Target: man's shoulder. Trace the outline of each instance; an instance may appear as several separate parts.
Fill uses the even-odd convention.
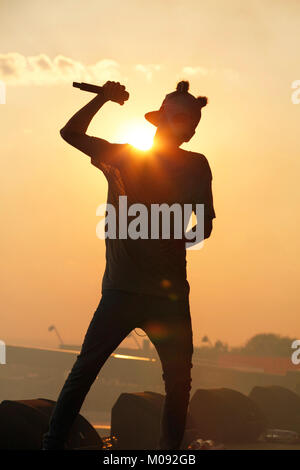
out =
[[[138,148],[129,143],[122,143],[120,144],[114,144],[117,151],[125,155],[126,154],[138,159],[140,156],[146,153],[146,151]]]
[[[131,151],[131,145],[128,143],[111,143],[110,141],[108,151],[110,151],[114,153],[118,153],[129,152]]]
[[[190,151],[185,151],[191,163],[191,169],[197,173],[197,174],[202,173],[207,173],[205,172],[211,173],[210,166],[208,160],[204,154],[198,152]]]
[[[108,147],[107,150],[107,154],[109,155],[110,159],[109,163],[111,163],[113,167],[114,165],[118,167],[124,166],[122,165],[129,162],[129,158],[134,158],[136,155],[135,149],[131,144],[127,143],[112,143],[110,142]]]
[[[186,153],[189,154],[190,158],[197,162],[197,163],[201,164],[203,162],[208,162],[208,161],[205,155],[201,153],[193,151],[187,151],[185,150]]]

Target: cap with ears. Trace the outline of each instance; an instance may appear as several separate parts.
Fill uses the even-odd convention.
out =
[[[160,123],[162,119],[170,120],[175,114],[182,113],[190,115],[195,120],[195,128],[201,119],[201,111],[202,107],[206,106],[208,101],[206,96],[198,96],[197,98],[188,92],[189,88],[189,81],[181,81],[177,83],[176,91],[167,94],[159,110],[147,112],[144,116],[150,123],[157,127]]]

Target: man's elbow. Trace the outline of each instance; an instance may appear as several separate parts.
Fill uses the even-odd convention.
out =
[[[72,143],[72,141],[76,135],[78,135],[79,134],[72,131],[68,130],[64,128],[63,128],[61,129],[60,130],[60,135],[63,139],[64,140],[69,143]]]
[[[64,128],[60,129],[60,135],[63,139],[64,140],[68,142],[69,142],[72,136],[72,133]]]
[[[70,137],[70,132],[66,131],[63,127],[61,130],[60,128],[60,135],[63,139],[63,140],[67,141]]]

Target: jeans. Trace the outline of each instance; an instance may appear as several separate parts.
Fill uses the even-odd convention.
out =
[[[119,290],[103,290],[101,299],[88,328],[81,349],[60,393],[50,418],[48,430],[43,436],[43,449],[65,449],[65,443],[68,438],[72,425],[80,409],[89,390],[107,359],[135,327],[143,329],[157,350],[162,366],[164,386],[166,394],[160,422],[160,434],[157,441],[157,449],[179,449],[184,434],[191,387],[191,375],[193,348],[193,337],[189,303],[189,298],[176,300],[163,297],[132,293]]]

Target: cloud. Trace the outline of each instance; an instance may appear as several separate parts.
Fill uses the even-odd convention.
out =
[[[104,82],[108,80],[121,81],[121,75],[119,69],[119,65],[116,61],[109,59],[104,59],[90,65],[86,65],[78,61],[62,55],[57,55],[53,60],[47,55],[42,53],[35,56],[24,56],[18,53],[9,53],[5,54],[0,54],[0,80],[10,85],[48,85],[59,84],[72,81],[97,82]]]
[[[187,67],[183,67],[182,72],[183,74],[190,75],[194,75],[198,74],[203,75],[207,75],[209,74],[209,70],[203,67],[197,66],[198,67],[194,67],[186,66]]]
[[[203,67],[199,66],[193,67],[190,66],[186,66],[182,68],[182,74],[187,75],[193,76],[198,75],[206,76],[223,77],[225,78],[229,81],[238,81],[240,77],[238,71],[229,68],[215,69],[210,69]]]
[[[133,68],[137,71],[144,73],[148,81],[151,81],[153,76],[153,72],[161,70],[161,65],[157,64],[150,64],[148,65],[138,64]]]

